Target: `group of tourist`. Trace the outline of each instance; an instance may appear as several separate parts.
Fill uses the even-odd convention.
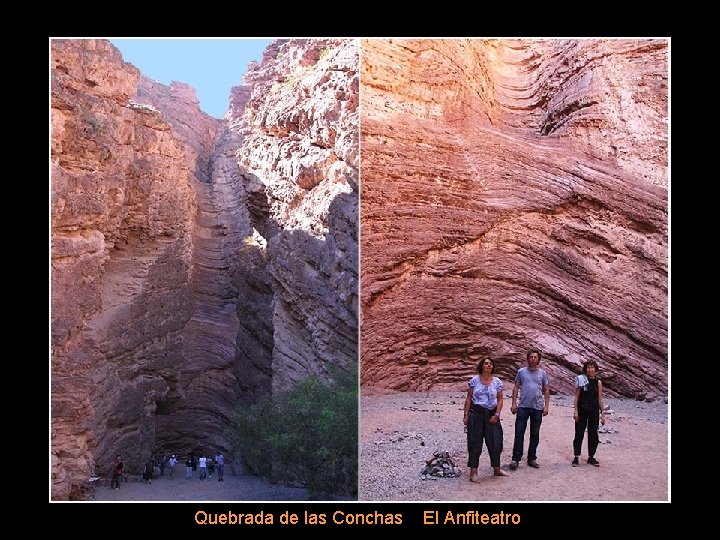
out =
[[[201,452],[197,460],[192,452],[189,455],[185,462],[186,468],[186,479],[191,479],[194,471],[199,470],[199,480],[203,481],[210,478],[217,472],[218,481],[224,481],[224,456],[219,450],[214,457],[207,456]]]
[[[196,459],[194,453],[191,452],[185,462],[186,468],[186,479],[191,479],[194,471],[199,470],[199,479],[203,481],[217,473],[218,481],[224,481],[224,462],[225,458],[221,451],[218,450],[214,457],[210,457],[201,452],[199,458]],[[167,458],[164,456],[158,459],[148,459],[143,468],[142,478],[148,484],[152,483],[156,466],[159,470],[159,475],[163,477],[166,466],[169,468],[169,478],[174,479],[178,461],[176,455],[174,454]],[[120,455],[117,455],[115,464],[112,471],[110,489],[119,489],[119,481],[124,475],[124,464]]]
[[[504,384],[494,374],[494,362],[488,358],[479,362],[477,369],[478,374],[470,379],[465,400],[463,421],[467,431],[468,465],[470,469],[470,481],[479,482],[478,471],[479,459],[484,442],[490,456],[490,463],[496,476],[508,476],[507,472],[501,469],[500,458],[503,447],[503,434],[501,420]],[[540,428],[544,416],[549,413],[550,397],[549,379],[546,372],[540,367],[541,351],[532,348],[526,355],[527,366],[520,369],[515,377],[511,400],[511,414],[516,415],[513,450],[509,468],[516,471],[523,456],[525,435],[529,421],[530,433],[527,454],[527,466],[538,469],[537,450],[540,439]],[[578,467],[585,430],[588,434],[588,463],[596,467],[600,465],[595,455],[599,443],[598,430],[599,423],[605,424],[602,383],[598,376],[598,364],[593,360],[587,360],[583,365],[581,374],[575,378],[574,407],[575,433],[573,441],[574,457],[570,465]]]

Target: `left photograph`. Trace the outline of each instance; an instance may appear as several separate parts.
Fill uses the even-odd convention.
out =
[[[51,281],[50,498],[55,501],[296,500],[356,500],[358,495],[358,288],[359,42],[345,39],[289,40],[112,40],[50,39],[50,161]]]

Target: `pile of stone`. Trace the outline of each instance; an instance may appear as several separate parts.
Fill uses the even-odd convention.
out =
[[[456,466],[448,452],[444,451],[438,451],[433,454],[433,458],[426,461],[426,465],[421,472],[421,479],[425,480],[430,479],[439,478],[458,477],[462,474],[460,468]]]

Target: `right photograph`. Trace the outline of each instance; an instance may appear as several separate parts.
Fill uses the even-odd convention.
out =
[[[669,200],[668,137],[669,39],[505,39],[361,40],[361,201],[360,205],[361,387],[359,499],[367,501],[668,501],[668,359],[668,258]]]

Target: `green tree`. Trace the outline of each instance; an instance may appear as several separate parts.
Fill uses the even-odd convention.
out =
[[[357,467],[358,403],[357,374],[334,368],[328,381],[315,376],[305,379],[292,390],[265,397],[252,406],[239,406],[233,414],[228,434],[233,453],[240,456],[249,470],[274,482],[290,479],[303,482],[314,499],[357,495]]]

